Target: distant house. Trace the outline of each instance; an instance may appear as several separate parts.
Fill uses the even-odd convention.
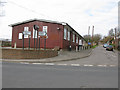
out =
[[[30,39],[30,47],[33,48],[34,48],[34,38],[35,36],[35,45],[36,47],[36,43],[37,45],[38,48],[39,42],[39,32],[41,31],[45,31],[47,32],[47,36],[48,38],[46,40],[46,48],[51,49],[56,48],[54,47],[59,47],[61,49],[68,49],[70,47],[75,50],[79,45],[84,45],[82,44],[86,42],[85,41],[83,37],[77,32],[68,24],[64,22],[60,22],[48,20],[38,19],[33,19],[29,20],[13,24],[9,25],[12,27],[12,47],[21,48],[23,47],[23,37],[22,35],[23,31],[30,31],[31,33],[31,37],[27,36],[29,35],[24,35],[24,47],[27,48],[29,47],[29,37]],[[45,44],[44,38],[40,38],[40,48],[44,48],[44,44]],[[39,28],[38,32],[34,30],[33,26],[38,24]],[[36,32],[36,36],[33,35],[35,35]],[[36,41],[37,42],[38,42],[37,44]]]

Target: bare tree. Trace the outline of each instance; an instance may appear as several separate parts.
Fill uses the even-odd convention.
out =
[[[93,42],[97,44],[98,46],[98,44],[102,38],[102,35],[98,34],[95,34],[93,37]]]
[[[91,42],[91,36],[89,35],[85,35],[83,36],[84,38],[87,42]]]

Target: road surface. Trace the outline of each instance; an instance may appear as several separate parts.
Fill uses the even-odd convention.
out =
[[[5,88],[117,88],[118,86],[118,68],[116,67],[92,67],[78,66],[80,67],[74,66],[67,66],[49,65],[42,65],[26,64],[12,63],[8,63],[4,62],[2,66],[2,87]]]
[[[86,58],[75,60],[69,61],[57,62],[54,64],[65,64],[69,65],[73,64],[86,65],[101,66],[118,66],[118,52],[112,51],[106,51],[106,49],[101,46],[99,46],[95,48],[92,53],[91,56],[90,56]]]

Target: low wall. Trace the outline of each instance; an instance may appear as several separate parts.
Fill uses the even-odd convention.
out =
[[[47,58],[54,57],[58,55],[58,52],[53,50],[28,50],[14,49],[2,49],[2,59],[38,59]]]

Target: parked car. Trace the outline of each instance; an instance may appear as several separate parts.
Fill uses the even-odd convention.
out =
[[[112,45],[108,45],[106,48],[106,50],[113,51],[113,46]]]
[[[109,45],[107,43],[102,46],[105,48]]]

